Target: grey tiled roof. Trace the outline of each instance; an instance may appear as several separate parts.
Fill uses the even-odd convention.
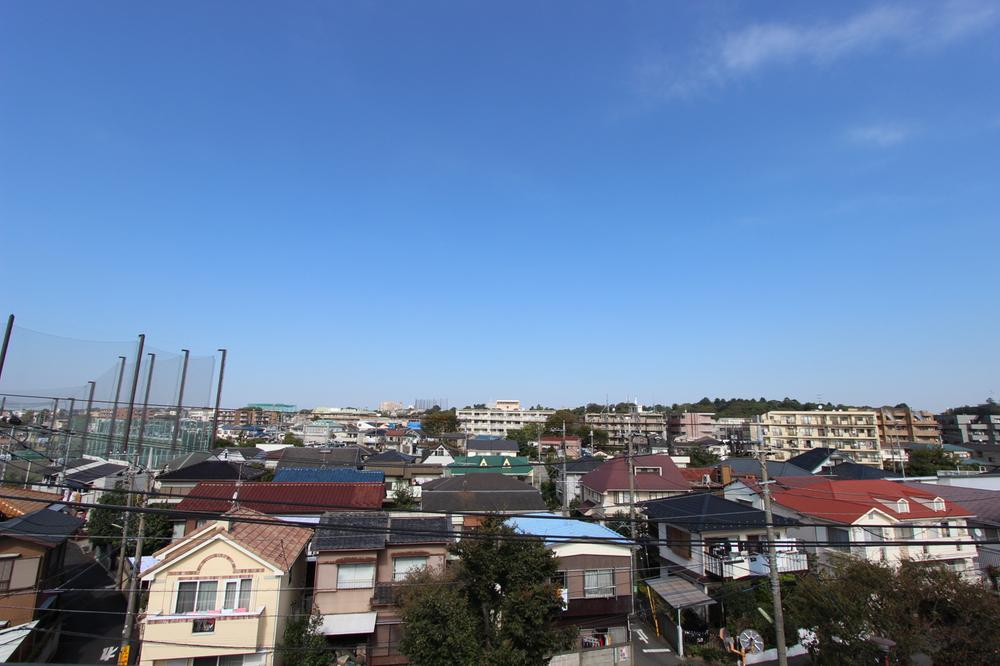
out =
[[[339,512],[324,514],[316,530],[312,548],[317,551],[362,550],[376,550],[384,548],[388,537],[389,515],[381,512]]]
[[[392,518],[389,539],[389,544],[418,543],[442,543],[450,540],[451,534],[448,518],[442,516],[430,518],[425,517],[417,518]]]

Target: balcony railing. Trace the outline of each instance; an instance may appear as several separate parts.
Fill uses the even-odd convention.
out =
[[[704,554],[705,572],[722,579],[733,579],[754,576],[761,576],[770,574],[770,568],[767,554],[750,553],[747,550],[722,556],[714,555],[708,552]],[[782,550],[777,553],[777,564],[779,572],[805,571],[808,567],[807,557],[805,553],[797,550]]]

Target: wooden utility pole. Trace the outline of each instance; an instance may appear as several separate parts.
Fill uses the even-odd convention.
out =
[[[766,453],[761,440],[758,451],[758,455],[761,467],[761,475],[768,547],[769,572],[772,594],[778,666],[788,666],[787,657],[780,583],[780,575],[778,568],[777,554],[771,500],[770,483],[768,474]]]

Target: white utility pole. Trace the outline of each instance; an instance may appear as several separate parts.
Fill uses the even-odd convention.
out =
[[[781,592],[777,556],[771,499],[770,483],[768,475],[766,455],[762,440],[759,445],[758,454],[761,467],[761,475],[767,539],[768,543],[769,573],[772,592],[778,666],[788,666],[787,658]]]

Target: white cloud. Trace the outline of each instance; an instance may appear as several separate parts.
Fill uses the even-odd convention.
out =
[[[954,0],[946,3],[914,4],[887,4],[871,8],[838,21],[801,24],[775,22],[754,24],[726,33],[685,66],[662,57],[647,59],[639,69],[644,91],[668,97],[682,97],[707,87],[721,85],[770,66],[803,62],[821,65],[887,48],[909,51],[941,47],[990,28],[1000,20],[1000,5],[985,3],[981,0]]]
[[[849,129],[846,133],[847,139],[853,143],[861,145],[879,147],[890,147],[904,142],[914,134],[914,129],[909,125],[888,123],[860,126]]]

